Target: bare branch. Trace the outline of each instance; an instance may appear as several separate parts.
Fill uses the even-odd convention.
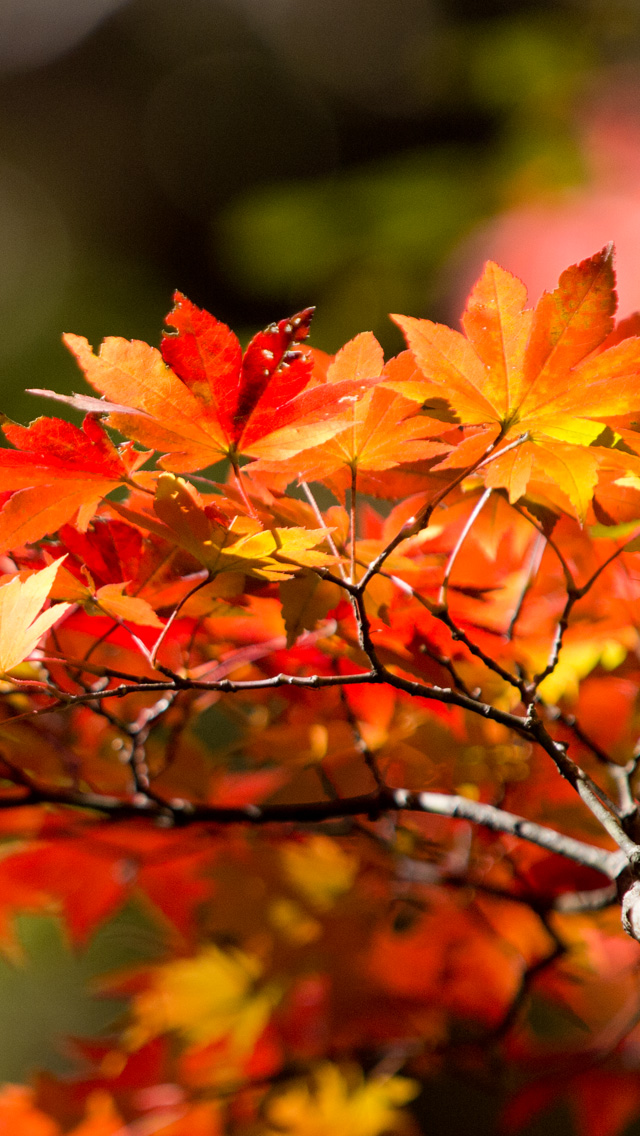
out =
[[[385,783],[377,763],[375,755],[366,742],[363,736],[358,722],[352,710],[345,693],[344,688],[341,688],[340,693],[342,702],[348,722],[351,727],[356,748],[363,757],[366,764],[375,782],[379,789],[385,789]]]
[[[491,496],[492,489],[485,489],[484,493],[479,498],[469,516],[448,559],[445,569],[437,602],[439,607],[446,607],[449,581],[451,573],[458,555],[467,536],[485,504]]]
[[[525,582],[519,596],[506,633],[506,637],[509,641],[513,639],[515,631],[525,600],[539,569],[545,545],[542,534],[538,533],[529,555],[526,573]]]
[[[591,867],[614,880],[627,863],[626,856],[578,840],[532,821],[493,806],[455,795],[382,788],[372,793],[351,797],[299,803],[252,805],[233,807],[196,804],[182,800],[161,801],[142,792],[125,799],[98,793],[39,786],[26,774],[16,771],[26,792],[22,797],[0,797],[0,809],[8,809],[41,803],[55,804],[94,811],[114,819],[144,817],[162,825],[182,826],[199,823],[223,825],[236,824],[260,825],[282,823],[315,824],[328,820],[359,816],[375,819],[386,812],[408,811],[428,813],[468,821],[495,831],[515,836],[583,865]]]
[[[338,566],[343,583],[346,579],[346,572],[339,552],[334,540],[332,532],[327,528],[323,517],[321,511],[309,485],[306,481],[301,481],[300,485],[314,514],[316,520],[319,526],[325,530],[326,538],[327,542],[332,553],[336,558],[338,562]]]
[[[364,590],[372,577],[378,572],[389,556],[402,541],[426,528],[434,511],[447,496],[454,489],[492,457],[503,435],[499,434],[497,438],[488,446],[483,455],[470,466],[466,467],[435,495],[415,516],[408,519],[395,536],[372,562],[359,583],[360,590]],[[526,440],[527,435],[523,435],[499,452],[503,453]]]
[[[438,619],[446,625],[450,632],[453,639],[464,644],[468,650],[483,662],[487,668],[500,676],[503,680],[516,687],[522,695],[525,691],[525,683],[503,667],[481,649],[453,620],[446,606],[433,603],[414,589],[407,582],[396,576],[389,573],[388,577],[399,589],[425,607],[433,617]],[[456,687],[469,693],[450,666],[450,660],[441,663],[452,675]],[[382,571],[381,575],[388,575]],[[440,661],[435,655],[436,661]]]
[[[616,878],[626,863],[626,857],[573,839],[546,827],[487,804],[456,795],[427,792],[411,794],[404,790],[396,790],[394,795],[397,803],[406,808],[467,820],[493,830],[512,834],[544,848],[601,871],[612,879]]]
[[[574,735],[595,757],[601,764],[605,766],[609,775],[615,783],[618,791],[618,816],[627,822],[638,815],[638,804],[633,795],[631,787],[631,779],[636,770],[640,758],[636,754],[625,764],[621,765],[614,761],[586,732],[573,714],[565,714],[555,708],[549,708],[554,718],[571,730]]]

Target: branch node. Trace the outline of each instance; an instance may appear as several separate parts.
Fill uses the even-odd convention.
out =
[[[141,810],[153,807],[154,803],[144,792],[137,792],[132,795],[131,800],[132,805],[137,809]]]
[[[184,815],[191,815],[194,811],[194,807],[192,803],[182,798],[174,798],[169,801],[171,809]]]

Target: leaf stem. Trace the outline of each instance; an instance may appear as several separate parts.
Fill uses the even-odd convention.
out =
[[[355,461],[351,466],[350,514],[350,581],[354,586],[356,582],[356,525],[357,519],[356,515],[357,499],[357,467]]]
[[[303,480],[300,485],[312,509],[317,522],[321,528],[325,531],[327,542],[332,553],[336,557],[338,564],[338,569],[343,581],[346,581],[346,573],[340,554],[333,538],[332,532],[327,528],[320,509],[308,483]]]
[[[257,513],[248,496],[246,490],[241,474],[240,468],[237,459],[231,456],[229,458],[231,467],[233,472],[236,485],[250,516],[257,518]]]
[[[448,588],[450,576],[455,562],[464,542],[483,507],[492,494],[492,488],[487,488],[477,501],[465,524],[451,553],[446,565],[438,597],[438,606],[446,607],[448,598]]]

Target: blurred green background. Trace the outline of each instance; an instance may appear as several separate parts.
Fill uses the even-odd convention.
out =
[[[4,0],[0,8],[0,369],[3,411],[24,420],[51,409],[21,393],[25,386],[77,388],[83,384],[59,342],[62,330],[86,334],[94,344],[109,333],[156,341],[176,286],[243,334],[310,303],[318,304],[313,342],[331,351],[360,329],[372,328],[390,351],[400,345],[385,313],[396,310],[455,321],[477,269],[488,254],[523,276],[536,296],[568,262],[591,253],[612,237],[620,240],[621,306],[640,306],[635,266],[640,248],[640,7],[635,0],[547,0],[183,0]]]

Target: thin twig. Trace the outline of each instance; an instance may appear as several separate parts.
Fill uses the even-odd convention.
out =
[[[152,667],[155,667],[155,663],[158,652],[168,632],[177,616],[188,600],[202,588],[210,582],[210,574],[207,572],[203,580],[194,585],[178,603],[168,618],[166,623],[162,629],[150,653],[150,662]]]
[[[539,570],[545,545],[543,534],[538,533],[534,541],[530,552],[526,570],[525,581],[519,596],[506,633],[507,640],[512,640],[527,595]]]
[[[448,559],[443,576],[437,603],[441,607],[447,607],[449,579],[455,562],[465,540],[485,504],[492,494],[492,488],[487,488],[479,498],[469,516]]]
[[[317,522],[321,528],[325,531],[327,542],[332,553],[336,558],[338,563],[338,567],[343,583],[346,579],[346,574],[340,554],[334,540],[332,532],[327,527],[321,511],[308,483],[301,480],[300,485],[312,509]]]
[[[482,661],[487,668],[497,674],[505,681],[516,688],[520,694],[524,694],[525,685],[523,681],[501,666],[493,657],[486,654],[453,620],[447,608],[436,604],[420,594],[410,585],[396,576],[389,574],[388,578],[401,590],[426,608],[432,616],[445,624],[449,630],[454,641],[459,641],[473,654]],[[464,689],[458,682],[454,682],[458,689]],[[472,696],[465,686],[464,691]]]
[[[535,691],[544,679],[553,673],[558,662],[565,634],[567,630],[571,613],[576,602],[585,596],[602,573],[624,550],[627,544],[619,547],[603,561],[582,586],[578,587],[574,584],[567,588],[567,598],[556,627],[556,631],[547,664],[543,670],[535,676],[530,685],[531,692]]]
[[[366,742],[363,736],[357,719],[348,701],[344,688],[340,688],[340,694],[343,707],[354,737],[355,747],[362,756],[378,788],[385,789],[385,783],[377,763],[375,755]]]
[[[354,462],[351,466],[350,514],[350,580],[352,584],[356,584],[356,531],[357,517],[356,513],[357,505],[357,467]]]

